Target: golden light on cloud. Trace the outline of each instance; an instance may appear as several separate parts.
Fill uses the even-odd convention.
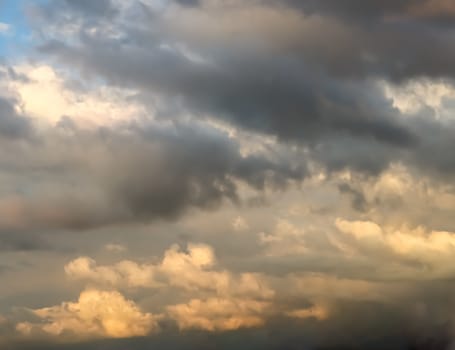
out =
[[[59,336],[79,339],[84,338],[123,338],[146,335],[158,329],[157,317],[149,313],[143,313],[133,301],[127,299],[117,291],[104,291],[93,289],[87,289],[81,293],[77,302],[65,302],[60,305],[30,311],[42,321],[39,323],[19,323],[16,328],[20,332],[30,336],[33,332],[41,332],[54,336]]]
[[[263,298],[271,298],[275,294],[259,274],[249,273],[233,273],[216,267],[216,257],[212,247],[202,244],[189,244],[186,252],[176,245],[166,250],[160,263],[147,263],[139,264],[133,261],[125,260],[112,265],[98,266],[95,260],[88,257],[80,257],[71,261],[65,265],[65,272],[69,278],[89,281],[100,284],[105,284],[117,287],[163,288],[168,287],[178,288],[183,290],[197,292],[211,291],[220,296],[253,296]]]
[[[211,298],[207,300],[193,299],[187,303],[170,306],[167,309],[171,318],[175,319],[180,329],[200,329],[210,331],[220,331],[235,330],[241,328],[248,328],[260,326],[264,324],[264,318],[260,316],[270,304],[266,302],[244,299],[231,299]]]
[[[57,124],[63,116],[70,117],[79,127],[96,127],[102,125],[111,125],[117,122],[129,121],[140,116],[144,113],[144,108],[138,103],[126,103],[125,98],[129,95],[133,95],[134,91],[126,91],[114,88],[99,88],[84,92],[72,90],[67,84],[67,78],[52,66],[43,64],[23,64],[14,67],[17,73],[28,77],[28,79],[17,79],[3,82],[5,88],[16,92],[20,100],[22,109],[28,114],[35,118],[44,125],[48,123]]]
[[[315,305],[317,306],[309,307],[311,308],[298,309],[286,312],[286,315],[293,318],[305,319],[310,318],[314,318],[320,321],[325,320],[329,318],[329,311],[327,307],[321,306]]]

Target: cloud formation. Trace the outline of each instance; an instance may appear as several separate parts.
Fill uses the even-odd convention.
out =
[[[449,27],[432,21],[423,22],[411,13],[444,6],[425,1],[371,2],[365,4],[357,1],[287,2],[280,5],[267,1],[229,2],[204,1],[192,6],[175,7],[168,4],[158,10],[152,3],[144,3],[145,10],[132,26],[129,17],[137,13],[138,5],[134,2],[124,7],[123,12],[115,16],[116,35],[101,35],[89,30],[90,25],[83,21],[71,29],[78,34],[78,40],[69,44],[55,32],[43,34],[42,51],[86,74],[93,74],[107,80],[114,86],[139,90],[141,99],[162,101],[158,114],[168,117],[170,113],[190,113],[200,119],[214,118],[247,130],[274,136],[284,142],[294,142],[305,148],[311,158],[331,170],[348,167],[369,173],[380,172],[395,162],[405,162],[427,171],[428,167],[442,173],[453,172],[445,164],[451,161],[444,156],[431,164],[431,154],[442,154],[449,146],[453,128],[451,124],[442,129],[440,124],[426,118],[411,121],[404,119],[378,85],[378,81],[404,82],[426,78],[435,79],[452,77],[450,58],[453,53]],[[429,138],[428,129],[443,134],[440,144],[434,144]],[[420,44],[429,41],[435,48],[430,51]],[[38,12],[34,18],[38,21],[46,19]],[[158,20],[150,24],[147,13]],[[108,53],[115,48],[117,53],[114,57]],[[256,26],[248,26],[252,17]],[[61,13],[72,13],[69,7]]]
[[[213,250],[210,246],[205,245],[189,244],[187,248],[187,253],[183,251],[177,246],[173,246],[165,252],[162,261],[156,264],[150,263],[138,264],[133,261],[124,260],[112,266],[97,266],[96,261],[86,257],[80,257],[65,264],[65,272],[70,278],[79,279],[120,287],[131,287],[160,288],[168,285],[190,291],[212,291],[219,295],[244,295],[262,298],[269,298],[273,296],[273,292],[266,285],[258,275],[246,273],[235,275],[225,270],[218,271],[214,269],[216,262]]]
[[[455,234],[455,163],[452,151],[455,140],[454,32],[455,6],[448,0],[225,0],[52,0],[46,1],[0,2],[10,29],[0,42],[0,120],[0,347],[8,349],[151,349],[341,349],[452,349],[454,322],[453,309]]]
[[[10,184],[4,191],[0,203],[1,230],[61,229],[78,230],[131,221],[149,221],[155,219],[174,219],[190,208],[214,208],[224,200],[239,201],[237,182],[243,182],[260,191],[267,185],[282,186],[291,181],[297,181],[305,176],[304,167],[292,164],[291,160],[285,160],[259,153],[243,154],[239,143],[222,130],[207,125],[178,122],[167,125],[151,121],[90,128],[79,127],[79,122],[64,116],[55,126],[44,120],[14,114],[13,102],[5,100],[5,108],[3,132],[7,137],[1,157],[5,165],[2,171],[6,183]],[[35,173],[43,174],[36,184],[31,183],[29,176]],[[39,123],[43,126],[33,126]]]

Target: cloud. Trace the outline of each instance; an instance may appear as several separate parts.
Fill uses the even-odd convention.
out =
[[[268,305],[268,303],[251,300],[239,300],[212,298],[204,301],[197,299],[192,299],[189,303],[170,306],[168,308],[169,315],[176,320],[178,325],[181,330],[190,329],[200,329],[208,331],[223,331],[262,326],[264,322],[260,315]]]
[[[282,219],[277,221],[274,230],[268,234],[263,232],[259,233],[259,241],[268,248],[266,253],[269,255],[273,255],[304,254],[306,250],[304,239],[305,233],[303,229],[297,227],[288,221]]]
[[[26,137],[29,137],[32,130],[32,126],[30,120],[20,115],[15,109],[14,103],[10,100],[4,97],[0,97],[0,138],[8,140],[14,140]]]
[[[6,23],[0,22],[0,34],[6,34],[10,31],[11,27],[10,25]]]
[[[329,13],[336,16],[345,16],[356,19],[391,19],[403,17],[407,17],[437,22],[440,21],[444,22],[452,20],[454,15],[454,6],[450,1],[444,0],[413,0],[383,1],[375,0],[367,3],[356,0],[348,0],[341,3],[334,0],[321,0],[323,1],[307,0],[300,1],[292,0],[287,0],[287,4],[303,10],[307,13]]]
[[[14,340],[30,342],[30,348],[51,349],[54,341],[69,349],[182,348],[292,349],[297,348],[376,348],[401,349],[433,336],[443,340],[434,343],[421,341],[427,348],[449,346],[446,328],[453,329],[453,257],[454,253],[455,163],[452,153],[455,132],[454,45],[454,5],[446,0],[282,0],[201,0],[55,1],[24,3],[24,12],[33,42],[17,57],[8,56],[0,66],[0,265],[9,267],[2,272],[0,311],[8,321],[0,333],[0,347],[18,348]],[[55,300],[72,300],[74,287],[87,287],[76,301],[59,303]],[[21,305],[29,305],[32,312],[25,315]],[[65,261],[65,271],[54,271]],[[126,340],[104,338],[131,337]]]
[[[358,244],[357,248],[361,253],[368,254],[368,252],[378,253],[396,260],[391,262],[390,267],[385,264],[383,273],[386,278],[407,278],[420,279],[447,278],[453,274],[451,266],[452,257],[455,249],[455,236],[453,232],[429,231],[421,227],[415,229],[411,229],[404,227],[400,229],[392,229],[382,228],[373,222],[365,221],[355,221],[355,222],[337,219],[335,224],[341,232],[354,236]],[[417,262],[415,266],[406,266],[406,260]],[[396,267],[392,269],[392,264],[402,264],[401,269]]]
[[[201,244],[189,244],[186,252],[175,245],[166,251],[162,260],[158,263],[147,263],[139,264],[133,261],[125,260],[110,266],[98,266],[94,260],[87,257],[80,257],[65,264],[65,272],[70,278],[83,280],[120,287],[145,288],[157,288],[172,287],[200,293],[209,292],[219,296],[235,296],[252,297],[262,299],[270,299],[275,294],[262,279],[260,275],[248,273],[234,274],[226,270],[216,269],[216,261],[213,249],[209,246]]]
[[[319,320],[323,320],[328,318],[328,311],[323,307],[320,306],[316,306],[311,308],[294,310],[287,313],[288,316],[295,318],[302,319],[311,318],[315,318]]]
[[[6,252],[43,251],[50,250],[52,245],[44,238],[37,235],[33,235],[29,237],[21,235],[18,235],[14,232],[2,232],[0,236],[0,251]]]
[[[164,125],[153,121],[137,124],[132,123],[83,129],[67,118],[57,125],[32,128],[28,117],[4,114],[0,122],[6,123],[1,133],[6,137],[0,156],[4,165],[2,173],[9,186],[4,190],[0,199],[0,217],[4,218],[0,226],[0,230],[24,231],[34,229],[58,229],[79,230],[110,225],[122,222],[145,222],[158,219],[172,220],[179,217],[191,208],[209,209],[218,207],[224,200],[241,201],[237,190],[238,182],[243,182],[260,192],[269,185],[280,187],[305,176],[305,171],[284,159],[274,159],[263,152],[243,155],[239,143],[224,132],[211,126],[186,122]],[[38,182],[31,182],[29,176],[38,171],[41,175]],[[13,114],[13,107],[5,102],[5,111]],[[14,142],[20,137],[23,143]]]
[[[104,249],[110,252],[120,253],[126,251],[127,249],[126,247],[120,244],[113,243],[109,243],[104,246]]]
[[[455,198],[450,184],[439,180],[438,177],[424,175],[414,169],[407,168],[400,164],[396,164],[376,178],[362,178],[350,172],[351,179],[340,180],[340,186],[348,186],[351,192],[341,191],[350,197],[351,203],[359,209],[355,202],[360,200],[361,205],[360,212],[373,221],[394,226],[398,226],[404,223],[410,226],[422,226],[433,227],[441,231],[450,231],[452,227],[451,211],[455,202]]]
[[[425,18],[434,18],[449,21],[453,20],[455,13],[455,7],[452,1],[444,0],[429,0],[419,3],[414,4],[416,5],[411,5],[410,9],[410,13],[415,16]]]
[[[159,19],[151,23],[146,15],[135,20],[136,26],[129,19],[135,12],[135,3],[125,7],[116,21],[117,37],[96,35],[83,24],[76,22],[80,37],[71,43],[54,33],[42,44],[42,52],[57,58],[66,65],[86,74],[106,79],[111,85],[141,91],[138,95],[143,101],[161,100],[157,114],[168,119],[190,114],[199,120],[214,119],[254,133],[275,137],[284,144],[293,143],[305,149],[308,158],[332,171],[349,168],[369,174],[377,174],[397,162],[419,166],[422,172],[434,171],[444,174],[453,172],[447,153],[453,133],[453,122],[443,127],[440,122],[426,118],[408,120],[399,112],[378,82],[402,83],[426,78],[435,80],[452,77],[452,44],[449,27],[433,22],[422,22],[416,17],[404,18],[413,6],[424,6],[428,2],[399,1],[392,4],[376,1],[366,4],[355,1],[289,2],[279,5],[266,1],[225,4],[209,1],[196,6],[171,6],[152,15]],[[444,135],[436,145],[432,140],[427,130]],[[421,41],[433,43],[431,52],[421,45]],[[439,158],[432,162],[431,154],[439,154]],[[371,26],[363,19],[372,18]],[[256,26],[250,26],[252,17]],[[109,54],[115,48],[117,55]],[[400,17],[391,20],[391,15]]]
[[[64,118],[70,118],[77,126],[85,128],[110,125],[123,121],[140,120],[147,112],[139,103],[135,103],[131,96],[138,92],[120,90],[106,86],[96,87],[89,87],[83,82],[75,80],[58,71],[52,66],[46,64],[14,65],[14,75],[2,82],[5,88],[18,96],[23,113],[35,119],[42,124],[57,125]],[[25,79],[14,79],[14,76],[21,76]]]
[[[233,218],[232,225],[234,230],[238,232],[241,232],[249,229],[249,226],[247,222],[243,217],[239,216],[234,219]]]
[[[50,120],[57,128],[41,134],[42,144],[29,147],[13,148],[11,153],[21,154],[22,160],[12,159],[9,154],[2,155],[12,168],[21,168],[23,172],[46,164],[47,177],[60,184],[59,171],[73,174],[72,184],[77,183],[81,193],[74,193],[70,185],[47,193],[9,194],[2,202],[5,212],[13,212],[3,230],[52,229],[82,230],[127,222],[146,222],[159,219],[176,219],[193,208],[214,209],[226,200],[239,201],[238,181],[243,181],[260,190],[269,185],[279,187],[308,177],[310,163],[324,167],[329,173],[347,169],[376,175],[398,161],[421,170],[450,176],[454,170],[446,151],[450,146],[453,128],[425,118],[405,119],[375,79],[349,79],[332,71],[330,63],[314,58],[324,66],[317,69],[305,50],[316,54],[319,49],[312,46],[321,40],[307,36],[321,26],[332,33],[348,33],[352,29],[344,22],[335,22],[330,18],[304,18],[292,9],[260,4],[229,7],[223,16],[223,25],[216,36],[227,37],[229,17],[239,21],[238,30],[244,30],[247,8],[259,21],[249,34],[253,42],[261,42],[273,26],[284,25],[278,35],[288,38],[290,44],[282,48],[271,36],[262,51],[258,48],[249,50],[230,38],[222,48],[216,40],[202,34],[201,28],[213,28],[207,13],[221,13],[221,4],[186,7],[168,7],[169,16],[142,28],[126,25],[137,4],[132,2],[115,12],[112,36],[95,34],[107,24],[101,21],[96,30],[87,30],[91,25],[80,19],[81,12],[71,4],[64,4],[60,15],[51,6],[44,9],[53,16],[36,13],[37,19],[42,15],[48,26],[67,14],[73,26],[83,33],[76,41],[48,42],[50,52],[59,56],[67,69],[79,68],[83,75],[102,78],[107,84],[99,86],[88,78],[80,86],[58,74],[49,65],[23,66],[17,70],[29,77],[28,81],[8,84],[21,98],[25,112],[42,121]],[[239,140],[208,125],[207,119],[227,124],[236,131],[277,138],[273,148],[245,156]],[[147,45],[138,44],[139,40],[122,41],[121,37],[138,37],[150,35]],[[14,188],[23,188],[28,179],[14,181],[10,175]],[[434,142],[426,130],[441,134],[440,141]],[[113,47],[118,47],[119,55],[103,57]],[[89,131],[77,128],[85,123],[98,125]],[[287,148],[291,143],[296,153],[275,151],[279,148]],[[300,42],[290,34],[294,31],[305,33]],[[159,38],[152,35],[155,26],[163,29]],[[117,123],[125,120],[134,120],[134,126]],[[150,23],[145,17],[133,23]],[[156,127],[160,123],[170,123],[171,127]],[[216,158],[207,150],[219,150]],[[109,137],[110,145],[104,144],[103,137]],[[102,17],[97,11],[90,9],[92,15]],[[84,202],[88,195],[91,199],[89,206]],[[127,57],[121,52],[136,52]],[[198,20],[199,27],[189,26]],[[172,15],[182,17],[176,22]],[[88,153],[87,147],[98,151]],[[271,160],[272,151],[278,155]]]
[[[122,338],[146,335],[158,329],[157,318],[149,313],[142,313],[135,303],[126,299],[118,292],[103,291],[92,289],[87,289],[81,293],[77,302],[65,302],[60,305],[46,308],[32,310],[33,314],[40,319],[42,323],[18,323],[16,329],[27,336],[39,331],[54,336],[68,336],[76,339],[91,338]]]
[[[176,0],[177,3],[182,5],[184,6],[188,6],[192,7],[200,5],[200,0]]]

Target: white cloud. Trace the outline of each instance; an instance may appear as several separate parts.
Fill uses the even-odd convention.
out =
[[[100,85],[93,86],[89,89],[70,88],[68,84],[70,80],[51,66],[42,64],[43,65],[20,65],[12,67],[16,73],[21,74],[28,79],[12,79],[2,82],[3,87],[20,98],[21,106],[23,112],[45,123],[56,124],[64,117],[69,117],[80,126],[87,127],[107,125],[123,121],[138,120],[146,114],[144,107],[130,98],[136,93],[133,91]],[[73,82],[77,85],[77,81]]]
[[[404,85],[396,85],[386,82],[381,83],[386,96],[391,100],[393,104],[399,111],[405,115],[410,115],[417,114],[425,108],[429,108],[434,111],[436,118],[450,118],[453,113],[453,109],[444,104],[445,101],[455,101],[455,87],[446,81],[438,80],[418,79],[420,80],[413,80]]]

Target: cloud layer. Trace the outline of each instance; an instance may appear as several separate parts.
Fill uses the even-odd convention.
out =
[[[38,2],[24,1],[20,10],[8,2],[0,3],[26,22],[15,25],[12,13],[0,44],[0,112],[0,347],[8,349],[123,349],[127,348],[224,349],[452,349],[454,342],[453,256],[455,252],[455,196],[454,179],[455,107],[454,65],[455,6],[447,0],[282,0],[97,0],[50,0]]]

